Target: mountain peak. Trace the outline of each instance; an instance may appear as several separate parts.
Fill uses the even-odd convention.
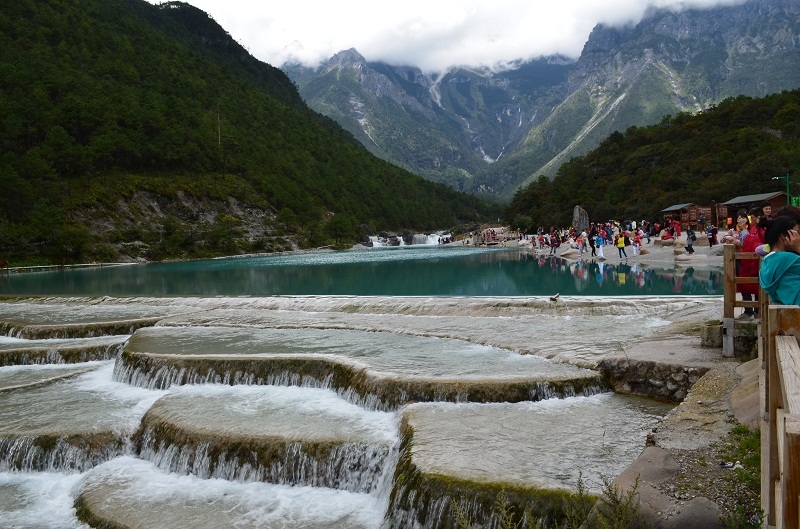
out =
[[[337,67],[342,68],[359,68],[367,62],[366,58],[359,53],[355,48],[349,48],[351,49],[341,51],[332,56],[325,64],[324,69],[326,70]]]
[[[506,69],[454,68],[432,77],[417,69],[367,61],[354,48],[336,54],[328,63],[328,70],[337,75],[295,78],[306,101],[319,112],[329,114],[376,153],[433,180],[470,192],[491,189],[499,198],[508,198],[521,185],[541,175],[552,177],[563,162],[588,151],[613,132],[658,123],[664,116],[703,110],[727,98],[741,95],[761,96],[797,87],[800,82],[800,3],[795,0],[750,0],[739,4],[708,9],[650,9],[638,24],[595,26],[578,60],[555,56],[508,64]]]

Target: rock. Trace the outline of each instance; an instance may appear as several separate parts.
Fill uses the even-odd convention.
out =
[[[646,526],[655,529],[715,529],[724,527],[717,517],[722,513],[717,505],[704,497],[697,497],[687,501],[677,499],[658,489],[658,485],[674,477],[680,470],[677,462],[667,450],[654,446],[647,446],[636,460],[613,481],[622,495],[635,487],[637,476],[639,480],[638,489],[640,504],[640,513],[646,521]]]
[[[685,503],[674,517],[667,520],[668,523],[661,527],[673,529],[710,529],[723,528],[724,526],[719,519],[721,511],[717,505],[713,502],[704,497],[696,497]]]

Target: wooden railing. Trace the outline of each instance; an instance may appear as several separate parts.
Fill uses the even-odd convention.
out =
[[[768,296],[759,288],[758,301],[736,300],[736,285],[758,283],[758,278],[736,276],[736,260],[760,257],[756,253],[736,252],[734,245],[724,245],[723,355],[733,357],[735,308],[740,307],[758,308],[760,317],[758,348],[760,367],[759,387],[761,444],[761,505],[764,515],[764,527],[781,529],[800,527],[800,306],[771,305]]]
[[[736,261],[743,259],[760,259],[759,254],[748,252],[737,252],[735,246],[731,244],[723,244],[724,269],[723,290],[724,295],[723,310],[723,356],[734,357],[735,308],[739,307],[754,308],[759,308],[759,301],[748,301],[738,300],[736,294],[736,285],[741,284],[758,284],[758,277],[742,277],[736,275]],[[765,299],[761,291],[758,299]]]
[[[766,526],[779,528],[800,528],[800,346],[797,341],[800,336],[800,306],[770,306],[766,299],[761,299],[762,317],[759,344],[760,371],[761,441],[761,506],[765,516],[764,522]]]

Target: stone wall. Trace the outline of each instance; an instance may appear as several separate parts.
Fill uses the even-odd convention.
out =
[[[618,393],[644,396],[664,401],[675,402],[682,402],[689,390],[710,368],[690,367],[646,361],[634,361],[624,358],[603,360],[597,367],[607,378],[614,391]]]

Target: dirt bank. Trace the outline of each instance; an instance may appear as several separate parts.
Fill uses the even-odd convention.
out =
[[[735,424],[743,424],[755,429],[758,423],[758,383],[759,363],[757,359],[741,364],[734,362],[721,362],[705,374],[691,389],[684,401],[671,412],[651,434],[646,448],[635,462],[614,481],[623,491],[633,486],[638,475],[642,510],[649,518],[654,529],[711,529],[724,527],[718,516],[732,512],[741,501],[742,491],[730,486],[725,475],[733,471],[722,464],[719,454],[720,445],[726,440]]]

